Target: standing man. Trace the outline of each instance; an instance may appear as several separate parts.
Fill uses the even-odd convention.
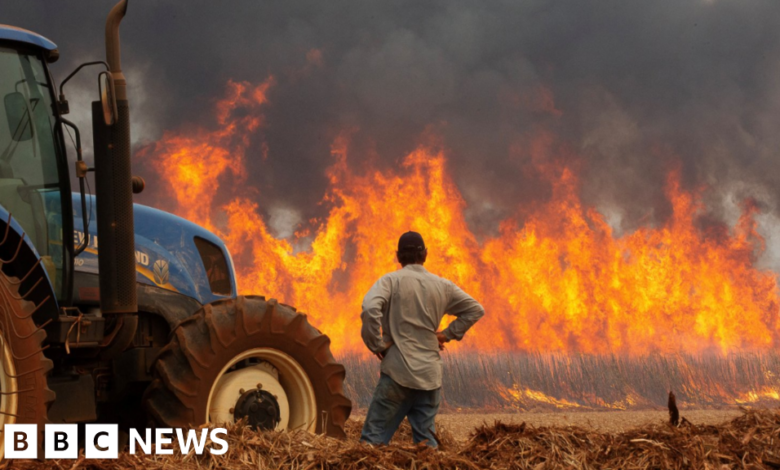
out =
[[[362,308],[362,337],[365,345],[381,359],[381,375],[366,417],[360,441],[375,444],[388,444],[404,417],[409,417],[415,443],[423,442],[432,447],[436,447],[434,420],[440,404],[442,379],[442,363],[439,352],[452,339],[461,340],[466,331],[485,313],[480,304],[452,282],[429,273],[423,266],[428,254],[422,236],[418,233],[409,231],[401,236],[398,243],[397,259],[403,268],[385,275],[375,283],[364,298]],[[444,313],[456,316],[456,320],[441,332],[437,331]]]

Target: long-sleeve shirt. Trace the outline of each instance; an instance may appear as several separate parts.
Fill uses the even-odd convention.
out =
[[[445,313],[458,317],[443,332],[448,339],[460,340],[469,328],[484,315],[484,309],[479,303],[452,282],[428,272],[421,264],[409,264],[402,269],[385,275],[376,282],[365,296],[362,307],[362,338],[368,349],[375,353],[386,351],[380,370],[402,386],[419,390],[434,390],[442,386],[442,365],[436,333]]]

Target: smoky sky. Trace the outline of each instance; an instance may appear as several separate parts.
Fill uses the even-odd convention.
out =
[[[280,205],[297,210],[303,221],[321,214],[332,141],[344,129],[353,129],[352,167],[370,164],[391,169],[428,135],[436,135],[447,153],[451,172],[468,205],[467,214],[471,229],[479,235],[493,233],[501,219],[550,196],[549,184],[532,167],[531,143],[543,131],[555,136],[549,159],[576,160],[582,179],[582,199],[604,210],[620,231],[663,221],[671,209],[663,194],[667,171],[679,168],[684,188],[708,187],[707,200],[713,220],[725,220],[742,198],[753,197],[768,214],[779,209],[780,171],[777,167],[780,121],[780,3],[775,0],[527,1],[189,1],[131,1],[122,29],[123,64],[130,81],[136,146],[159,138],[164,131],[213,124],[213,103],[223,95],[228,79],[258,83],[273,75],[265,123],[249,153],[249,184],[258,188],[258,201],[267,214]],[[2,21],[37,31],[58,43],[62,57],[53,70],[61,78],[80,61],[103,57],[103,21],[113,2],[77,0],[2,2]],[[160,192],[148,191],[140,202],[158,206]],[[148,164],[136,170],[154,182]],[[261,161],[261,142],[268,145],[268,160]],[[87,78],[73,89],[88,89]]]

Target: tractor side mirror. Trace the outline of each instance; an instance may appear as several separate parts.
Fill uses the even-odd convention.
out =
[[[100,98],[102,106],[103,116],[104,121],[107,126],[111,126],[115,124],[118,115],[114,87],[114,81],[109,72],[101,72],[99,75],[99,80]]]
[[[4,96],[4,102],[6,117],[11,135],[14,141],[25,141],[33,138],[32,125],[30,117],[30,113],[27,101],[23,94],[19,92],[12,92]]]

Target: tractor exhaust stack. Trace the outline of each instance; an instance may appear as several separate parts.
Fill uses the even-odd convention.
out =
[[[122,0],[110,11],[106,24],[106,55],[110,70],[111,79],[106,82],[107,95],[114,95],[92,103],[97,210],[100,296],[101,309],[105,314],[137,313],[136,278],[130,141],[130,121],[125,78],[121,70],[120,55],[119,25],[127,10],[127,0]],[[116,112],[111,119],[106,118],[106,103],[113,105],[115,97]]]
[[[113,7],[108,16],[106,23],[105,41],[106,43],[106,56],[107,62],[110,68],[112,77],[114,81],[116,98],[118,100],[127,100],[126,91],[126,81],[121,69],[121,58],[119,32],[119,26],[127,11],[127,0],[122,0]]]

